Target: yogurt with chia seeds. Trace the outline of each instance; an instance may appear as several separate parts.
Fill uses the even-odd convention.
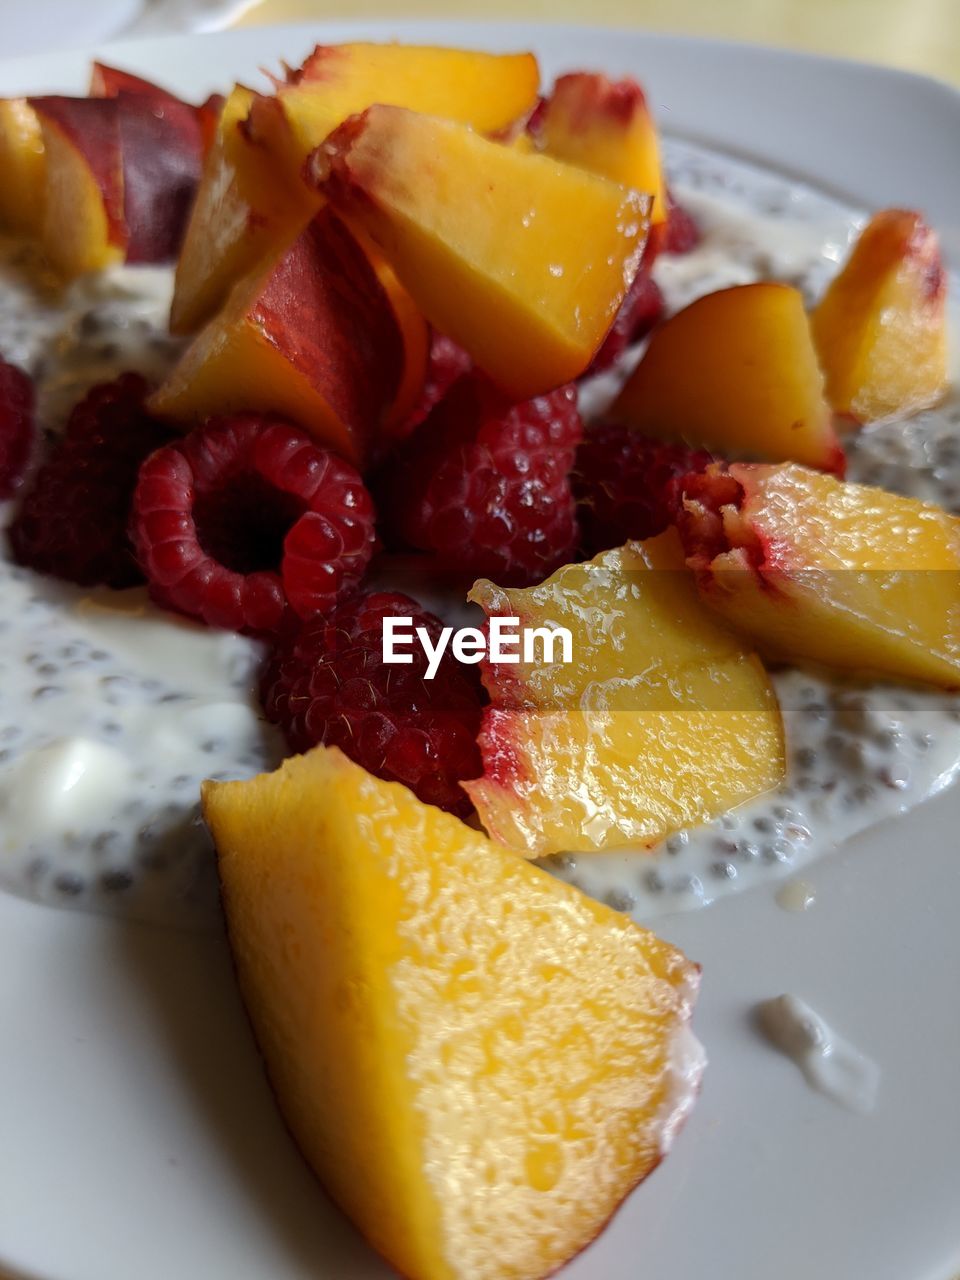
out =
[[[118,911],[178,926],[216,921],[212,851],[197,814],[198,790],[202,777],[244,777],[275,766],[283,754],[281,741],[263,720],[255,694],[259,646],[244,638],[194,625],[151,607],[143,591],[90,593],[43,578],[0,560],[0,887],[54,905]],[[783,710],[788,754],[787,778],[779,788],[701,828],[676,833],[654,851],[565,856],[545,860],[550,870],[638,919],[708,904],[721,895],[791,876],[856,832],[919,803],[960,775],[960,696],[785,669],[772,675]],[[703,243],[688,256],[659,259],[654,270],[671,311],[716,288],[768,278],[796,284],[812,303],[830,279],[866,218],[864,213],[783,177],[686,142],[666,142],[672,189],[703,226]],[[54,432],[88,386],[131,368],[157,379],[168,369],[180,345],[165,333],[172,273],[161,268],[117,268],[80,282],[59,298],[47,291],[21,248],[0,254],[0,352],[26,368],[37,380],[41,425]],[[960,513],[960,396],[955,389],[942,406],[908,421],[878,424],[846,438],[850,478],[931,500]],[[585,413],[600,411],[638,356],[632,351],[617,374],[600,377],[584,394]],[[464,606],[408,579],[396,584],[456,621],[465,619]],[[953,294],[953,331],[960,331],[957,294]]]

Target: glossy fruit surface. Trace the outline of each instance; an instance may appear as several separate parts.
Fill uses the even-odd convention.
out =
[[[228,928],[240,984],[280,1107],[297,1142],[331,1196],[397,1271],[413,1280],[541,1280],[597,1236],[628,1191],[660,1161],[694,1098],[702,1063],[686,1029],[699,972],[675,949],[395,785],[373,778],[335,749],[320,748],[248,783],[204,784],[204,813],[215,839]]]

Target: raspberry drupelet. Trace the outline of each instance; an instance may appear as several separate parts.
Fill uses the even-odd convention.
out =
[[[306,617],[330,611],[362,578],[375,546],[373,503],[356,469],[286,422],[254,413],[215,419],[154,453],[142,466],[133,502],[130,534],[154,598],[163,605],[214,626],[259,635],[271,635],[294,614]]]
[[[261,681],[261,700],[268,719],[281,727],[292,752],[302,752],[318,744],[335,745],[377,777],[404,783],[423,801],[464,816],[472,807],[459,781],[478,776],[482,769],[477,742],[483,697],[476,667],[463,667],[446,651],[434,679],[425,679],[427,660],[421,645],[411,646],[412,664],[388,665],[383,662],[383,619],[389,616],[410,617],[414,627],[424,626],[436,643],[442,622],[401,593],[379,592],[352,598],[327,617],[305,622],[281,636],[265,663]]]

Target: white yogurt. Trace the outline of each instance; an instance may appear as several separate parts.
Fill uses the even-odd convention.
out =
[[[215,899],[211,847],[197,816],[198,785],[205,776],[244,777],[275,765],[281,757],[280,741],[260,717],[254,690],[259,647],[245,638],[182,621],[149,605],[144,591],[88,593],[0,562],[0,885],[54,905],[120,909],[143,918],[188,925],[212,918]]]
[[[660,1116],[659,1143],[660,1153],[664,1158],[671,1150],[675,1139],[693,1109],[699,1095],[703,1074],[707,1065],[707,1054],[686,1020],[674,1033],[669,1045],[665,1077],[665,1093]]]
[[[757,1023],[773,1046],[782,1051],[797,1065],[810,1087],[848,1109],[866,1114],[874,1109],[879,1089],[880,1073],[877,1065],[836,1032],[808,1005],[794,995],[785,994],[760,1004],[756,1010]]]
[[[174,276],[169,266],[113,267],[103,272],[82,277],[63,291],[39,271],[30,250],[0,239],[0,356],[23,367],[35,380],[38,391],[38,419],[44,427],[59,428],[72,407],[90,387],[132,369],[155,381],[164,376],[184,342],[166,333]]]

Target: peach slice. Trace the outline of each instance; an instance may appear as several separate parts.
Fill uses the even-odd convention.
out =
[[[271,412],[291,419],[354,463],[361,463],[395,398],[403,370],[403,345],[393,308],[365,253],[338,218],[325,208],[277,262],[236,285],[225,306],[193,340],[170,375],[149,400],[152,413],[188,426],[211,415],[243,410]]]
[[[537,100],[539,68],[533,53],[497,54],[464,49],[360,42],[316,47],[300,69],[288,73],[287,81],[277,84],[276,99],[258,102],[251,119],[251,131],[256,138],[262,125],[272,131],[271,116],[280,115],[290,139],[292,154],[301,163],[341,122],[375,104],[397,106],[467,124],[484,134],[503,130],[531,110]]]
[[[142,96],[164,105],[172,103],[184,105],[183,100],[160,86],[137,75],[95,60],[91,66],[91,75],[89,89],[89,96],[107,98],[117,97],[122,93]]]
[[[45,168],[44,212],[41,234],[42,251],[52,267],[67,279],[122,261],[126,253],[127,234],[124,213],[124,190],[117,98],[75,98],[51,96],[28,100],[39,119],[46,159]]]
[[[20,235],[37,236],[41,230],[45,175],[45,157],[41,126],[35,111],[23,97],[0,100],[0,219],[0,229]]]
[[[301,182],[301,171],[308,155],[339,122],[376,101],[428,109],[483,129],[510,121],[535,101],[539,72],[532,54],[497,55],[396,45],[350,44],[318,47],[299,71],[277,86],[277,97],[259,96],[238,88],[227,102],[207,165],[177,274],[170,326],[175,333],[194,333],[223,302],[235,280],[277,256],[301,232],[323,202]]]
[[[222,306],[237,281],[281,254],[293,242],[315,212],[317,203],[300,183],[286,182],[263,151],[252,143],[242,128],[256,95],[244,86],[236,86],[223,105],[212,145],[208,151],[177,264],[169,328],[176,334],[194,333]]]
[[[632,77],[613,82],[604,75],[579,72],[560,77],[545,103],[537,127],[538,138],[544,150],[557,159],[584,167],[614,181],[652,196],[651,229],[667,221],[667,207],[657,131],[640,85]]]
[[[649,198],[577,168],[486,140],[464,126],[393,107],[375,106],[341,126],[311,158],[308,169],[317,187],[345,217],[361,226],[378,244],[429,321],[463,347],[502,390],[517,399],[527,399],[575,378],[587,367],[609,329],[637,269],[646,233]]]
[[[491,616],[517,617],[522,627],[567,627],[572,634],[572,662],[490,663],[483,672],[492,706],[485,712],[480,737],[484,776],[465,785],[490,836],[531,856],[650,846],[680,827],[703,822],[775,786],[785,774],[783,735],[777,700],[760,660],[701,604],[675,529],[655,538],[604,553],[587,563],[566,566],[535,588],[506,590],[480,580],[469,595]]]
[[[276,258],[291,244],[324,202],[300,182],[286,183],[267,154],[250,140],[246,125],[255,93],[237,85],[222,107],[214,142],[208,152],[177,264],[170,320],[171,331],[178,334],[194,333],[222,307],[235,283]],[[401,425],[418,401],[426,373],[430,339],[428,324],[380,251],[358,228],[352,231],[369,258],[394,311],[395,318],[403,336],[404,368],[387,424]]]
[[[728,288],[701,297],[663,323],[653,334],[647,351],[611,409],[611,416],[650,436],[707,446],[729,456],[747,455],[773,461],[792,460],[828,470],[843,470],[844,456],[833,426],[800,292],[791,286],[767,282]]]
[[[734,464],[726,471],[716,466],[687,482],[680,530],[704,600],[770,657],[791,662],[811,661],[863,674],[927,682],[948,687],[960,686],[960,520],[934,506],[874,488],[849,483],[794,465],[773,466]]]
[[[204,147],[200,119],[195,107],[171,97],[158,101],[144,93],[129,93],[121,89],[116,97],[123,173],[124,216],[127,238],[125,259],[131,263],[155,263],[172,261],[177,255],[200,176]]]
[[[876,214],[864,229],[847,262],[827,290],[811,318],[813,337],[826,380],[826,396],[835,410],[860,422],[914,413],[939,401],[948,385],[946,321],[947,278],[941,263],[938,238],[918,213],[894,209]]]
[[[279,1106],[294,1137],[329,1194],[397,1271],[412,1280],[536,1280],[553,1272],[597,1236],[627,1193],[661,1160],[695,1097],[704,1057],[688,1026],[700,971],[675,948],[496,845],[449,814],[423,804],[402,786],[377,780],[333,748],[319,748],[251,781],[204,784],[202,805],[216,844],[223,899],[238,980]]]

